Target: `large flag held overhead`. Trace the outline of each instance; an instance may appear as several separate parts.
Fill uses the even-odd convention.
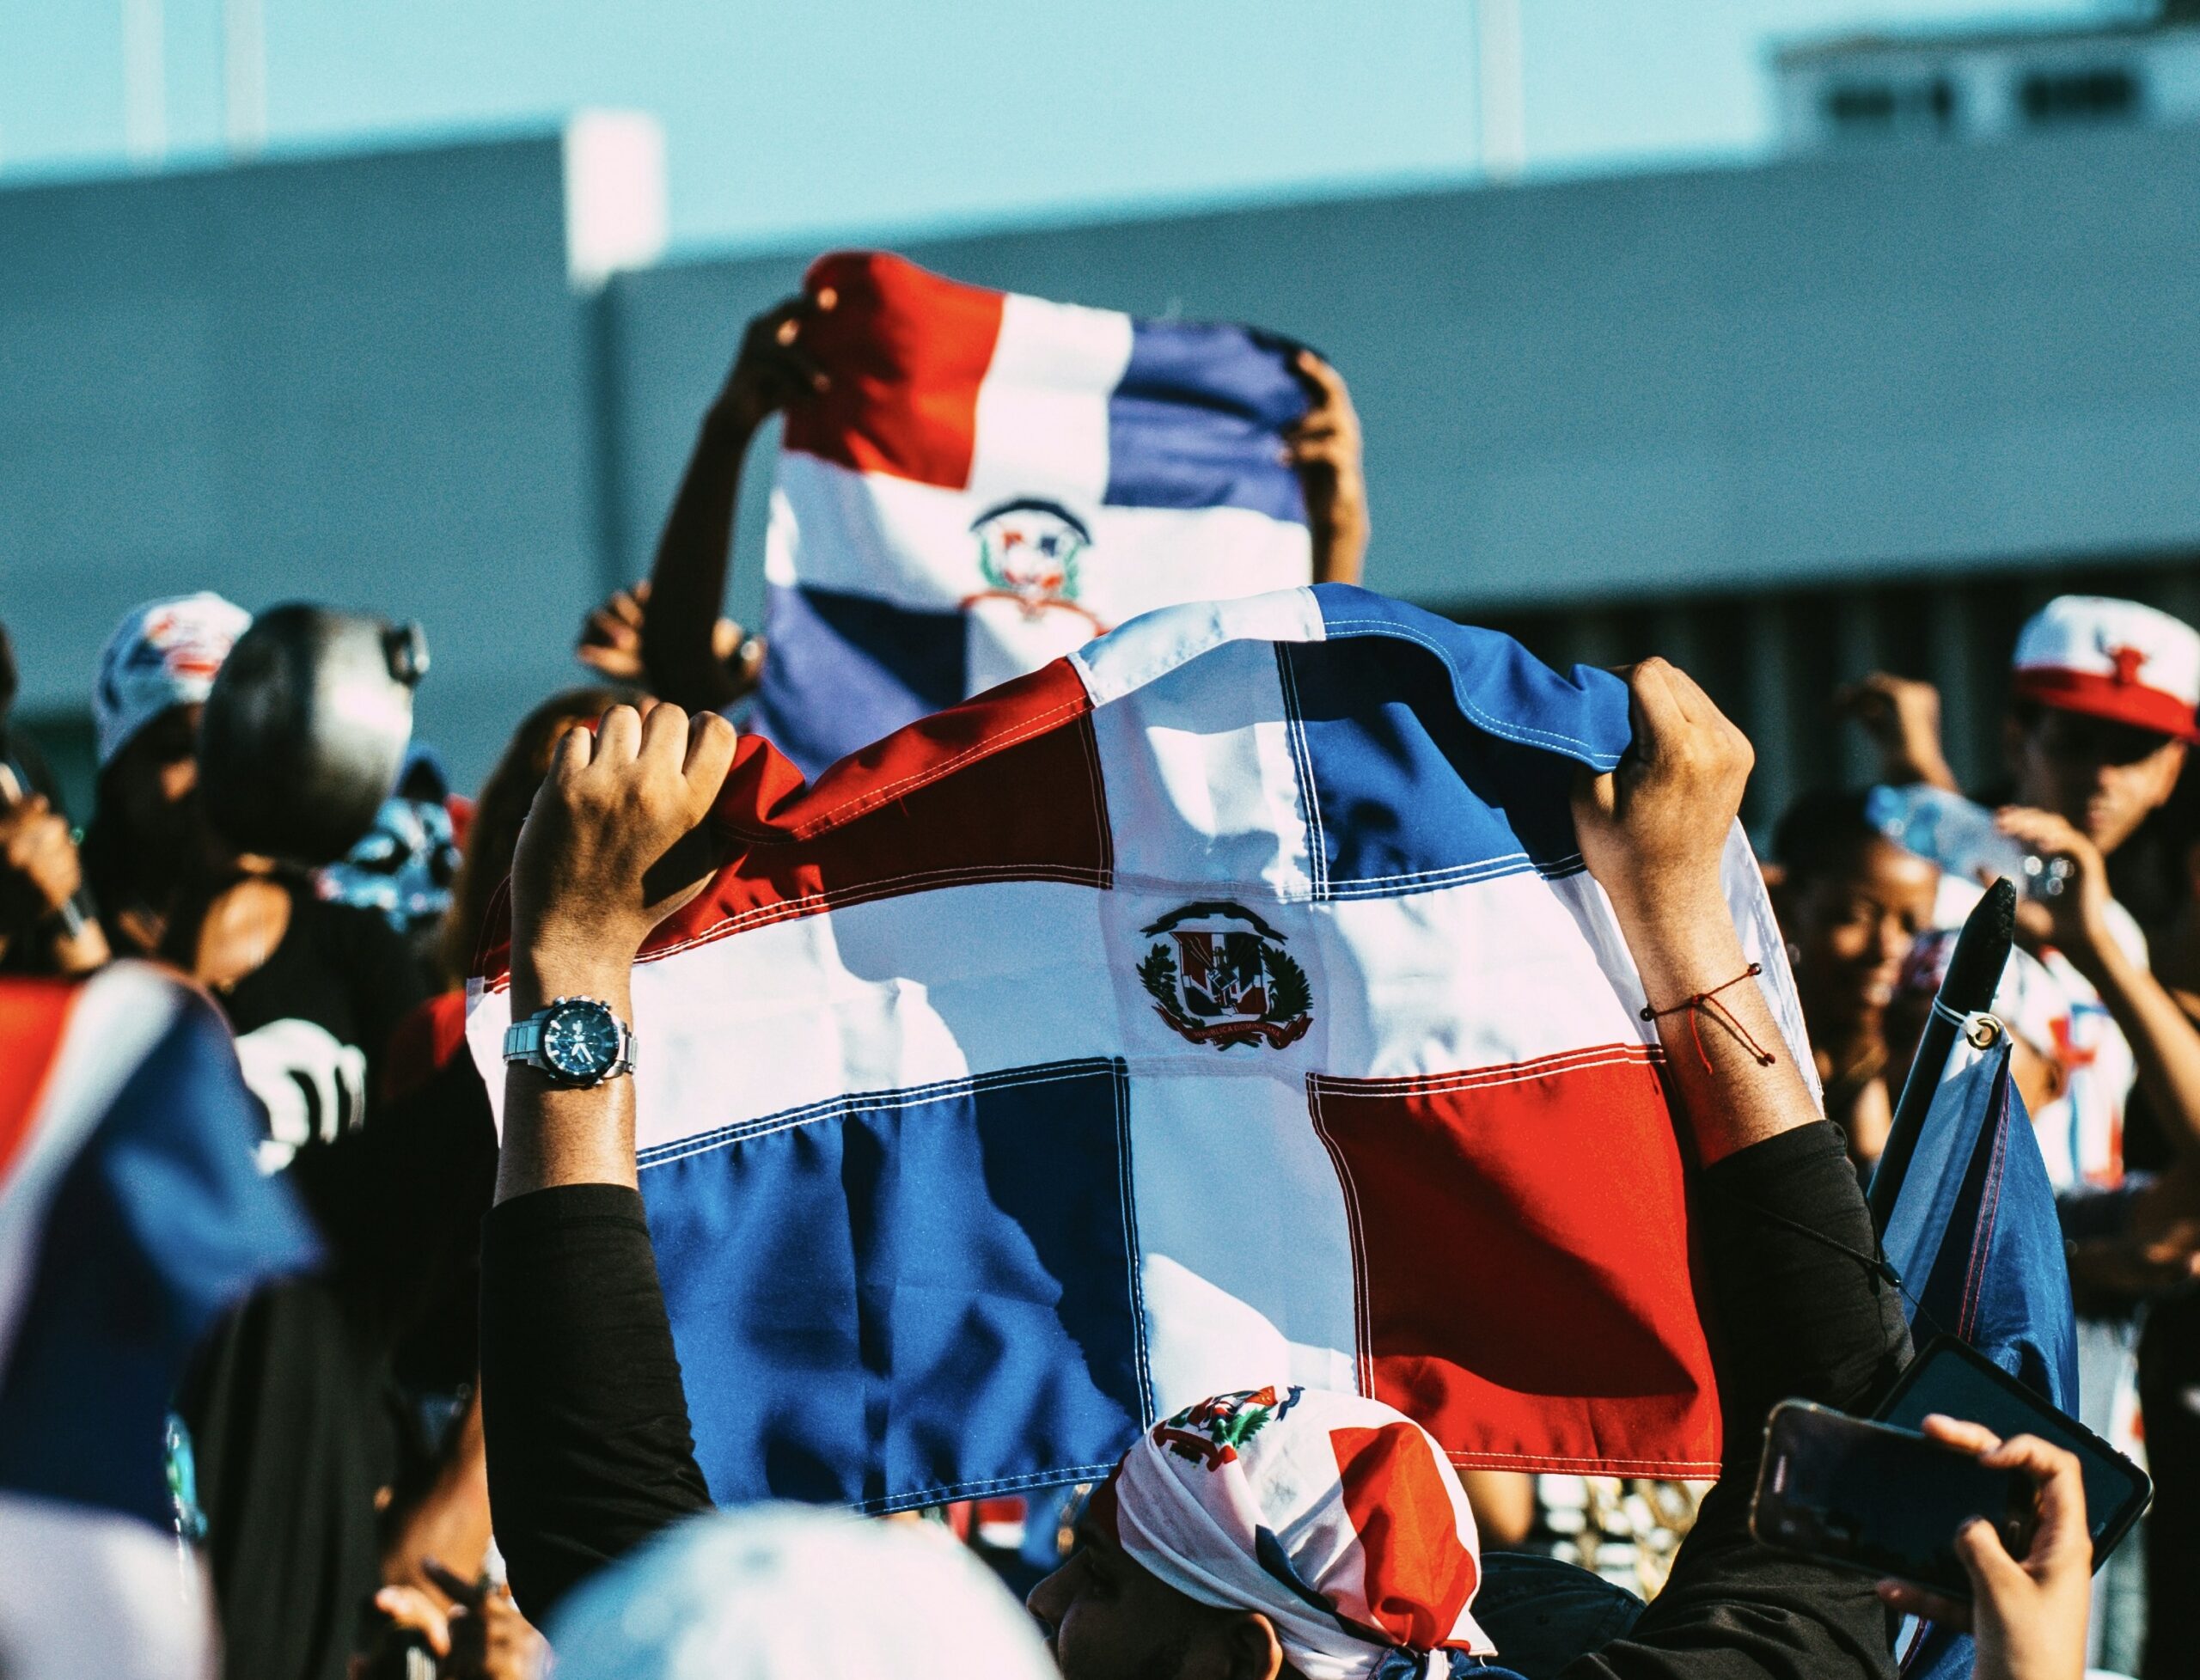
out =
[[[1582,869],[1568,801],[1578,766],[1610,768],[1629,739],[1625,687],[1601,670],[1555,675],[1514,643],[1350,587],[1325,585],[1161,611],[840,763],[809,787],[763,742],[746,741],[713,816],[735,855],[701,895],[653,936],[633,974],[641,1182],[706,1475],[719,1501],[777,1496],[889,1508],[1097,1476],[1155,1419],[1213,1393],[1292,1383],[1375,1395],[1417,1417],[1461,1464],[1710,1476],[1720,1447],[1711,1368],[1691,1287],[1682,1160],[1638,982],[1603,894]],[[1728,898],[1776,1014],[1806,1067],[1800,1019],[1760,878],[1738,828],[1728,854]],[[509,1011],[503,958],[493,956],[468,1029],[478,1060],[492,1068]]]
[[[1152,321],[961,284],[882,253],[840,253],[820,259],[804,280],[807,292],[833,291],[837,304],[805,327],[804,342],[831,375],[832,390],[788,413],[767,540],[765,628],[769,643],[755,724],[808,774],[919,718],[1031,670],[1141,612],[1182,602],[1249,595],[1310,581],[1310,541],[1299,480],[1282,459],[1282,429],[1305,414],[1308,402],[1284,342],[1235,325]]]
[[[117,962],[86,982],[0,981],[0,1638],[15,1672],[134,1674],[193,1672],[205,1627],[194,1624],[180,1596],[192,1577],[179,1571],[163,1420],[189,1350],[213,1315],[263,1277],[311,1262],[318,1244],[287,1186],[261,1176],[254,1158],[263,1127],[225,1026],[210,1001],[171,975],[144,963]]]

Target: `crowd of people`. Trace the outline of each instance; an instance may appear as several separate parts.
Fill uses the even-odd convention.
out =
[[[1995,1010],[2065,1217],[2090,1425],[2149,1459],[2159,1496],[2143,1541],[2150,1591],[2098,1596],[2075,1460],[2037,1439],[2001,1441],[1960,1419],[1932,1426],[1946,1446],[2037,1477],[2041,1523],[2020,1558],[1980,1523],[1955,1539],[1976,1594],[1962,1606],[1758,1544],[1748,1520],[1768,1410],[1791,1397],[1867,1414],[1911,1353],[1897,1287],[1855,1255],[1876,1245],[1863,1195],[1958,927],[1981,887],[1958,861],[1910,847],[1871,788],[1820,788],[1785,814],[1763,857],[1814,1048],[1820,1108],[1754,988],[1730,993],[1732,1031],[1662,1018],[1690,1045],[1664,1065],[1703,1187],[1696,1216],[1726,1448],[1718,1481],[1659,1505],[1660,1490],[1454,1469],[1420,1427],[1373,1399],[1314,1391],[1219,1395],[1167,1425],[1235,1445],[1222,1468],[1142,1438],[1108,1479],[1063,1508],[1033,1499],[1012,1543],[967,1509],[907,1524],[777,1509],[711,1513],[638,1190],[631,1079],[559,1084],[522,1064],[505,1071],[503,1137],[463,1038],[464,992],[495,891],[509,877],[515,1020],[557,998],[589,997],[629,1019],[627,971],[648,932],[700,885],[661,866],[702,820],[731,761],[738,711],[770,650],[720,614],[742,457],[765,418],[827,383],[801,345],[808,299],[759,319],[704,425],[650,579],[590,615],[575,651],[595,680],[537,704],[471,800],[416,752],[373,832],[342,865],[310,871],[225,842],[199,799],[199,718],[247,613],[210,592],[150,602],[124,618],[89,680],[99,768],[91,809],[70,812],[31,733],[5,720],[15,669],[0,636],[0,972],[74,975],[127,956],[171,964],[217,1001],[266,1121],[261,1168],[293,1183],[324,1238],[324,1267],[263,1287],[222,1317],[175,1396],[170,1450],[179,1531],[206,1560],[227,1674],[244,1680],[543,1673],[549,1654],[573,1676],[1066,1675],[1069,1680],[1398,1680],[1469,1671],[1622,1676],[1891,1674],[1897,1611],[1975,1627],[1981,1674],[2075,1680],[2091,1648],[2152,1677],[2189,1672],[2199,1650],[2200,1420],[2200,801],[2181,792],[2200,692],[2200,633],[2137,603],[2065,596],[2027,625],[2011,669],[2003,782],[1971,791],[2014,852],[2054,863],[2056,891],[2030,895]],[[1684,675],[1653,659],[1629,671],[1635,744],[1618,769],[1578,791],[1575,827],[1650,999],[1701,996],[1745,967],[1718,876],[1752,759],[1745,736]],[[1299,361],[1311,408],[1293,437],[1321,579],[1356,577],[1368,530],[1358,425],[1341,378],[1311,353]],[[1929,687],[1879,674],[1839,697],[1882,756],[1878,787],[1955,791]],[[1340,1516],[1329,1432],[1346,1427],[1384,1444],[1357,1497],[1388,1516],[1382,1577]],[[1650,1512],[1625,1535],[1629,1573],[1596,1569],[1600,1507]],[[2130,1640],[2132,1602],[2151,1629],[2143,1656]]]

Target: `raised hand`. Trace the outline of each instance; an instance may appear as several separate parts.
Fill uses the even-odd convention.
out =
[[[828,286],[814,294],[801,294],[785,300],[750,321],[726,382],[712,408],[711,419],[730,427],[745,440],[771,413],[830,389],[831,380],[804,341],[804,332],[818,317],[837,308],[838,294]]]
[[[655,690],[646,667],[644,638],[652,586],[647,579],[611,595],[586,617],[575,650],[578,661],[611,681]],[[738,621],[720,615],[712,626],[712,653],[731,681],[720,704],[749,693],[759,681],[765,649],[763,638],[749,635]]]
[[[1354,583],[1360,577],[1368,529],[1360,423],[1341,375],[1311,350],[1300,349],[1292,365],[1313,399],[1306,413],[1286,432],[1285,459],[1297,469],[1304,486],[1314,553],[1315,581]]]
[[[1981,1425],[1935,1415],[1924,1420],[1923,1431],[1934,1439],[1972,1453],[1990,1468],[2023,1469],[2038,1483],[2038,1523],[2024,1559],[2012,1559],[1989,1521],[1975,1518],[1957,1535],[1954,1548],[1972,1583],[1973,1602],[1965,1606],[1904,1582],[1881,1581],[1879,1596],[1896,1609],[1972,1633],[1977,1641],[1977,1680],[2079,1680],[2083,1672],[2093,1557],[2081,1469],[2075,1457],[2033,1436],[2019,1436],[2004,1443]]]
[[[594,733],[577,726],[560,738],[516,847],[511,881],[515,972],[523,956],[538,968],[553,961],[578,971],[610,964],[624,970],[656,924],[694,897],[714,864],[701,824],[724,780],[736,745],[734,729],[714,712],[691,720],[679,707],[660,703],[644,715],[630,706],[612,706]]]
[[[1575,827],[1586,864],[1610,899],[1624,928],[1638,923],[1672,926],[1709,920],[1732,938],[1732,924],[1720,885],[1720,862],[1755,758],[1749,741],[1685,673],[1655,657],[1626,670],[1634,732],[1629,748],[1613,773],[1580,777],[1573,802]]]

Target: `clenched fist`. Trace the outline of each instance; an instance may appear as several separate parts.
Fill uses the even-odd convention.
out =
[[[660,703],[644,716],[631,706],[609,708],[594,734],[577,726],[559,739],[516,848],[511,880],[514,960],[629,962],[651,930],[695,895],[714,865],[701,824],[722,786],[736,745],[734,728],[713,712],[691,720],[679,707]]]
[[[1754,752],[1744,733],[1723,715],[1693,680],[1662,659],[1653,657],[1627,670],[1634,740],[1615,771],[1603,775],[1580,773],[1573,804],[1577,834],[1587,869],[1609,895],[1622,924],[1678,926],[1714,917],[1721,926],[1731,926],[1720,885],[1720,861],[1753,764]]]

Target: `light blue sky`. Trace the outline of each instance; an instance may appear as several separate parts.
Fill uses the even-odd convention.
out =
[[[1409,178],[1470,176],[1476,168],[1470,0],[266,0],[270,138],[276,150],[430,137],[544,119],[580,104],[637,107],[658,115],[668,131],[673,242],[682,248],[788,243],[835,235],[1020,219],[1103,205],[1224,200]],[[1748,157],[1769,136],[1763,58],[1769,40],[1868,25],[2081,15],[2133,8],[2124,0],[1522,0],[1527,155],[1531,173]],[[0,183],[122,168],[121,0],[0,0]],[[173,163],[214,157],[220,133],[220,0],[166,0],[168,113]]]

